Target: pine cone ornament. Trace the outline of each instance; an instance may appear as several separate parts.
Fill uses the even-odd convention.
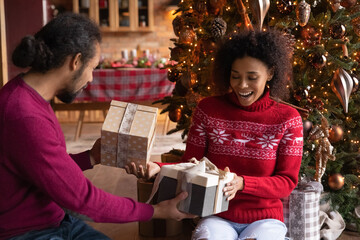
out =
[[[212,21],[211,26],[210,33],[211,31],[211,36],[216,40],[220,38],[225,35],[227,27],[227,25],[225,21],[222,18],[218,17]]]
[[[299,23],[300,26],[304,27],[308,22],[310,16],[311,8],[310,4],[309,4],[305,2],[307,1],[303,0],[297,5],[296,9],[296,13],[297,19]]]

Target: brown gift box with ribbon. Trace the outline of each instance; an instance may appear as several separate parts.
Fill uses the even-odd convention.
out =
[[[158,108],[112,100],[109,110],[102,127],[101,134],[101,164],[111,166],[122,168],[131,162],[135,162],[136,165],[146,165],[150,158],[150,154],[154,139]]]

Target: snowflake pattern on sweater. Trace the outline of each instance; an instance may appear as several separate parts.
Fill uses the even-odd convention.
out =
[[[276,152],[287,155],[301,156],[302,152],[303,138],[301,134],[297,136],[290,132],[303,124],[300,116],[295,117],[281,123],[275,124],[263,124],[244,121],[232,121],[215,118],[209,116],[201,109],[197,109],[196,117],[201,123],[197,125],[195,120],[192,124],[194,128],[193,134],[188,138],[189,143],[204,147],[208,144],[209,151],[215,154],[228,154],[254,158],[262,158],[272,160],[276,159]],[[250,150],[258,148],[259,152]],[[208,137],[208,141],[204,141]],[[279,144],[281,146],[279,150]]]

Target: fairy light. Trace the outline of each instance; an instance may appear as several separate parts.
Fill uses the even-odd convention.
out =
[[[214,61],[214,58],[212,56],[211,61]]]

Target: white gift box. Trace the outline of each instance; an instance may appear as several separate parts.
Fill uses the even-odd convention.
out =
[[[233,179],[234,174],[217,169],[208,159],[204,158],[200,162],[194,163],[183,163],[163,166],[155,181],[152,195],[156,194],[155,201],[158,202],[174,198],[179,193],[183,191],[188,192],[188,197],[179,203],[178,210],[189,213],[203,217],[225,211],[228,209],[229,202],[224,195],[223,190],[224,186]]]

